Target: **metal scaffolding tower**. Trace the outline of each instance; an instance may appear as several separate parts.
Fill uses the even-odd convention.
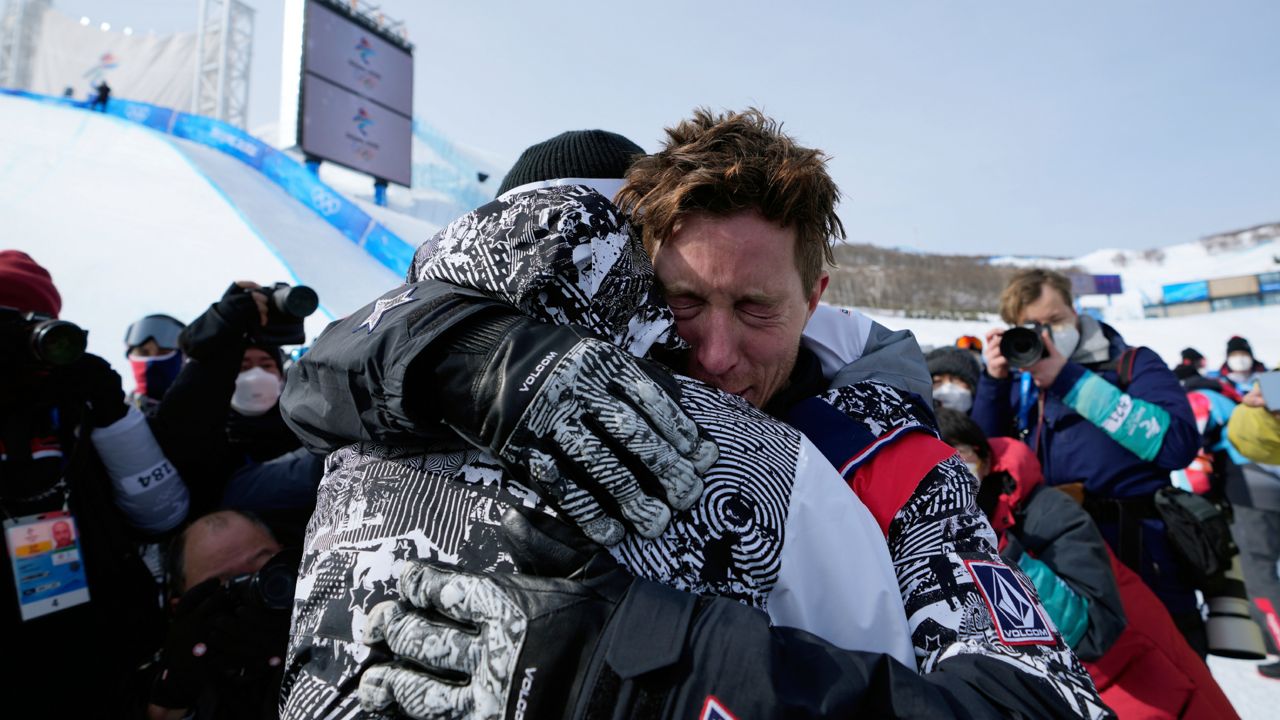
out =
[[[29,88],[31,76],[31,62],[44,13],[50,6],[52,0],[8,0],[3,16],[0,20],[0,86],[23,89]]]
[[[245,128],[248,114],[249,86],[254,24],[254,10],[239,0],[200,0],[197,33],[197,48],[192,113],[219,119],[241,128]]]

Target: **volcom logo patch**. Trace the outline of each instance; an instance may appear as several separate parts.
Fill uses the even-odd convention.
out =
[[[736,716],[729,712],[714,695],[708,695],[705,700],[703,708],[699,716],[699,720],[737,720]]]
[[[520,388],[521,393],[529,391],[537,379],[554,359],[558,357],[557,351],[550,351],[547,355],[543,357],[530,374],[525,379]]]
[[[1045,644],[1053,646],[1056,642],[1051,627],[1038,606],[1016,577],[1012,569],[1000,563],[966,560],[965,564],[976,584],[990,612],[996,632],[1002,642],[1007,645]]]

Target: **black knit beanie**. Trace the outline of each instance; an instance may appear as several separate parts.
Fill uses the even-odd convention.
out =
[[[622,179],[636,156],[645,154],[642,148],[624,136],[603,130],[568,131],[527,148],[508,172],[497,192],[498,197],[514,188],[531,183],[564,178],[607,179]]]
[[[1238,336],[1234,336],[1227,342],[1227,354],[1229,355],[1234,352],[1246,352],[1252,357],[1253,355],[1250,343],[1245,338]]]
[[[976,391],[981,370],[980,363],[971,351],[949,346],[944,346],[931,351],[926,355],[926,359],[930,375],[949,374],[958,377],[967,383],[972,390]]]
[[[1190,346],[1181,351],[1181,358],[1184,364],[1198,364],[1205,357],[1198,351]]]

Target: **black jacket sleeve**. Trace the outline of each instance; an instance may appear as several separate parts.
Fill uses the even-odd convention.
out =
[[[771,626],[765,614],[724,598],[698,598],[642,581],[629,593],[611,619],[602,643],[605,649],[592,662],[582,685],[588,696],[578,698],[576,717],[592,717],[591,708],[610,707],[614,717],[719,717],[702,714],[712,701],[733,717],[844,718],[864,717],[939,720],[950,718],[1079,718],[1085,713],[1069,706],[1050,684],[993,657],[962,654],[941,663],[936,670],[923,676],[886,655],[840,649],[800,629]],[[687,625],[669,620],[688,617]]]
[[[239,463],[230,454],[226,430],[231,399],[244,354],[246,333],[257,325],[257,309],[249,294],[229,292],[184,329],[179,341],[188,360],[158,405],[151,421],[152,431],[165,454],[186,481],[192,494],[192,514],[199,513],[217,503],[227,474]]]
[[[359,441],[412,445],[439,439],[457,440],[452,431],[442,423],[430,400],[441,392],[433,372],[451,343],[450,331],[485,316],[512,312],[508,307],[472,291],[439,281],[430,280],[399,286],[347,317],[331,323],[302,358],[291,367],[280,405],[287,424],[312,451],[325,452]]]
[[[1074,651],[1082,660],[1093,661],[1105,654],[1127,625],[1118,587],[1113,573],[1106,543],[1091,518],[1080,505],[1063,493],[1053,488],[1042,487],[1035,491],[1025,505],[1025,511],[1014,531],[1024,548],[1044,563],[1077,593],[1088,600],[1088,629]]]

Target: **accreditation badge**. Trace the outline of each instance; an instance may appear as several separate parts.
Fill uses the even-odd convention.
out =
[[[6,544],[15,583],[22,620],[27,621],[88,602],[90,598],[79,543],[80,538],[73,516],[66,510],[7,519],[3,522]]]

